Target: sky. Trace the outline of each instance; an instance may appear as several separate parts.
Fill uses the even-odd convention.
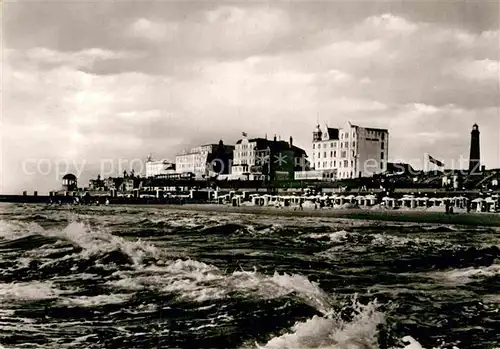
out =
[[[60,187],[60,179],[67,172],[78,174],[81,185],[86,185],[89,177],[115,175],[134,167],[139,173],[148,154],[157,159],[175,160],[175,153],[191,146],[217,142],[235,143],[244,131],[251,137],[277,136],[284,140],[293,135],[293,142],[310,153],[313,130],[318,121],[331,127],[342,127],[349,122],[363,126],[389,129],[389,160],[409,162],[422,169],[426,153],[443,161],[449,167],[459,167],[459,159],[468,159],[471,125],[477,123],[481,132],[481,162],[489,168],[500,168],[500,5],[497,1],[329,2],[228,2],[108,2],[31,1],[4,3],[2,33],[2,74],[0,193],[19,193],[24,190],[46,192]]]

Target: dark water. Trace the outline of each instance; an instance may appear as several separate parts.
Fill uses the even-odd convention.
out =
[[[284,218],[231,214],[214,214],[135,207],[102,207],[58,208],[2,204],[0,208],[0,344],[7,348],[258,348],[449,348],[494,348],[500,344],[500,265],[498,261],[499,229],[430,226],[312,218]],[[410,345],[402,343],[403,338],[416,342]]]

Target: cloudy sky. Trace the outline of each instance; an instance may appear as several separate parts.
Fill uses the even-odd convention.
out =
[[[500,167],[499,54],[499,27],[500,11],[498,2],[356,2],[274,3],[212,2],[170,3],[163,1],[138,4],[121,2],[55,2],[5,3],[3,16],[1,162],[0,192],[7,193],[38,189],[42,192],[57,188],[63,171],[82,172],[81,179],[85,181],[103,168],[104,174],[124,168],[153,152],[153,157],[174,159],[176,151],[191,145],[217,142],[222,138],[227,143],[235,142],[243,130],[253,137],[278,134],[283,140],[293,136],[295,144],[310,151],[312,131],[318,119],[332,127],[342,126],[349,121],[362,125],[387,128],[390,132],[389,159],[405,159],[420,168],[426,152],[452,166],[452,161],[468,157],[470,130],[475,121],[480,126],[483,163],[488,167]]]

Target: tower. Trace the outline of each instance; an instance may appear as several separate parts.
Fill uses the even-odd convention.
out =
[[[72,191],[77,190],[77,177],[73,174],[69,173],[62,177],[62,184],[63,190],[68,191]]]
[[[469,170],[470,174],[478,174],[480,171],[480,133],[477,124],[474,124],[471,133],[470,157],[469,160]]]
[[[320,141],[321,141],[322,137],[322,133],[319,123],[313,133],[313,142]]]

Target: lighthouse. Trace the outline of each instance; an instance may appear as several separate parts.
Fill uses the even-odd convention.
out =
[[[474,124],[471,133],[470,155],[469,160],[469,174],[479,174],[481,169],[480,162],[480,133],[477,124]]]

